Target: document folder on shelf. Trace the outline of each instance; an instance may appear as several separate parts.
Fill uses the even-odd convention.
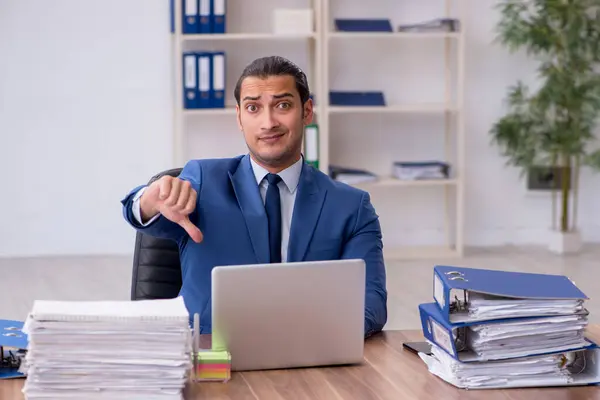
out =
[[[199,0],[199,24],[197,33],[204,34],[211,34],[211,17],[212,19],[211,12],[212,14],[211,7],[211,0]]]
[[[329,95],[330,105],[341,106],[384,106],[386,105],[384,93],[380,91],[330,91]]]
[[[191,52],[184,52],[182,56],[183,60],[182,66],[183,70],[182,76],[183,92],[183,107],[186,109],[194,109],[198,108],[199,101],[198,84],[198,74],[197,57],[195,53]]]
[[[198,8],[198,0],[182,0],[182,34],[194,34],[199,33],[200,25],[199,15]]]
[[[212,101],[212,97],[211,93],[213,89],[213,70],[212,61],[213,55],[209,52],[197,52],[198,60],[198,99],[197,108],[211,108]]]
[[[344,32],[393,32],[393,28],[389,19],[335,19],[335,27],[337,31]]]
[[[319,169],[319,128],[317,124],[310,124],[305,127],[304,146],[304,151],[305,159],[306,163],[313,166],[314,168]]]
[[[453,358],[464,363],[502,360],[583,349],[595,345],[583,335],[588,324],[587,316],[581,315],[559,316],[548,316],[533,318],[513,318],[501,320],[481,321],[462,323],[451,323],[446,320],[435,303],[419,304],[419,310],[423,334],[426,339],[440,348]]]
[[[226,30],[226,0],[212,0],[211,23],[211,29],[212,33],[217,34],[224,34]]]
[[[0,320],[0,379],[6,379],[21,378],[26,375],[19,371],[23,357],[25,356],[28,344],[28,336],[22,331],[24,323],[20,321],[8,320]]]
[[[399,32],[456,32],[460,30],[460,22],[458,19],[450,18],[439,18],[432,20],[414,24],[409,24],[401,25],[397,28]]]
[[[225,52],[216,52],[212,54],[212,76],[211,99],[211,108],[225,108],[225,98],[226,68],[225,59],[226,57]]]
[[[443,316],[449,323],[480,321],[509,318],[560,315],[587,314],[583,304],[589,298],[579,289],[566,276],[489,270],[449,266],[435,266],[433,280],[433,296],[440,309]]]

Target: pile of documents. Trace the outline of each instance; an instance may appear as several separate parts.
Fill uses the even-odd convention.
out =
[[[419,305],[423,334],[431,346],[431,354],[419,354],[431,372],[445,381],[458,387],[472,389],[543,386],[587,385],[600,382],[600,372],[594,362],[600,355],[600,350],[596,344],[586,338],[585,331],[588,324],[588,312],[583,305],[587,298],[567,277],[556,275],[529,274],[458,267],[436,266],[434,270],[434,302]]]
[[[394,162],[392,174],[395,178],[402,180],[407,180],[411,181],[415,180],[438,179],[447,179],[449,176],[449,166],[447,163],[435,161],[424,161],[420,162]]]
[[[329,174],[331,178],[337,181],[352,185],[364,183],[374,182],[378,180],[377,176],[373,173],[369,171],[360,169],[355,169],[338,166],[330,165],[329,170]]]
[[[460,20],[453,18],[439,18],[431,20],[425,21],[413,24],[403,24],[398,26],[398,32],[413,32],[417,33],[430,32],[456,32],[460,30]]]
[[[175,299],[126,302],[80,302],[36,301],[23,329],[30,337],[24,365],[27,375],[23,391],[27,399],[40,399],[97,398],[150,400],[155,399],[181,399],[182,390],[188,378],[191,365],[191,335],[189,327],[189,315],[181,297]]]

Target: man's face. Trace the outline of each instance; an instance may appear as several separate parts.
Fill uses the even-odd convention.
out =
[[[264,79],[256,77],[248,77],[243,80],[240,90],[240,104],[237,108],[238,124],[243,133],[250,152],[257,162],[268,168],[276,169],[285,168],[299,159],[301,152],[304,127],[312,122],[313,112],[312,103],[310,99],[303,105],[292,76],[272,76]]]

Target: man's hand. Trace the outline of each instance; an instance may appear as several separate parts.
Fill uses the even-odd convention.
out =
[[[169,220],[181,226],[195,242],[200,243],[203,239],[203,233],[189,219],[189,215],[196,209],[197,194],[189,182],[175,177],[168,176],[164,176],[155,181],[145,190],[140,199],[141,216],[143,221],[147,221],[159,213]]]

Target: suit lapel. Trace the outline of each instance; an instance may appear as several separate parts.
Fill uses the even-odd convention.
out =
[[[293,212],[288,250],[288,262],[302,261],[304,257],[310,241],[312,237],[318,221],[326,195],[326,189],[319,187],[316,180],[315,171],[309,166],[304,163],[300,179]]]
[[[268,223],[265,210],[250,162],[249,155],[245,155],[241,160],[237,168],[233,173],[229,172],[229,176],[240,208],[245,220],[246,225],[258,263],[269,263]]]

